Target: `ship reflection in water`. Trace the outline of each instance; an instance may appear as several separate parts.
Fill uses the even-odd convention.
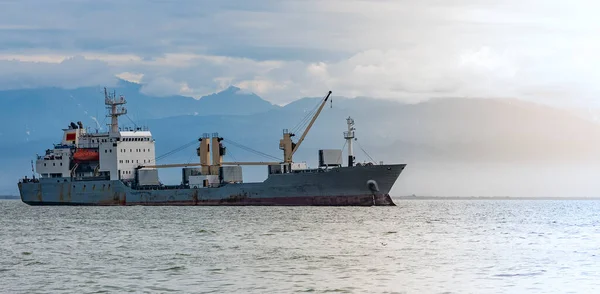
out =
[[[19,201],[0,201],[0,247],[2,251],[0,265],[1,293],[67,292],[88,293],[94,292],[271,293],[311,292],[316,293],[595,293],[600,287],[598,265],[600,261],[598,219],[600,201],[430,200],[396,200],[396,207],[132,207],[30,207]]]

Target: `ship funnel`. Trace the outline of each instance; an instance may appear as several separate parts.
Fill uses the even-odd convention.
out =
[[[81,130],[82,129],[84,128],[82,122],[80,121],[78,121],[77,124]]]
[[[73,122],[72,123],[71,121],[70,126],[72,129],[77,129],[78,128],[76,124]]]

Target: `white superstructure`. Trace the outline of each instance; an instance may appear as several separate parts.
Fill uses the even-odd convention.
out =
[[[105,103],[108,109],[108,115],[111,119],[109,131],[105,133],[90,133],[81,122],[71,123],[67,129],[63,129],[63,137],[60,144],[55,144],[54,149],[47,149],[45,155],[37,157],[36,170],[41,178],[78,178],[99,177],[112,180],[135,180],[135,169],[142,165],[155,164],[155,142],[150,131],[146,128],[119,128],[118,123],[118,117],[127,113],[126,108],[122,105],[127,102],[122,95],[118,98],[105,92]]]
[[[135,176],[135,167],[151,164],[155,164],[155,143],[150,131],[119,131],[120,136],[118,141],[114,144],[106,147],[109,148],[114,148],[114,158],[107,157],[105,161],[101,160],[101,166],[105,167],[105,171],[111,171],[111,174],[115,173],[120,174],[120,179],[133,179]]]

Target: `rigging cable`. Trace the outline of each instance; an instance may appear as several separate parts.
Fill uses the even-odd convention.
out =
[[[137,125],[129,116],[130,115],[126,114],[124,115],[131,121],[135,128],[136,130],[138,126]]]
[[[297,123],[292,130],[292,133],[295,133],[301,130],[310,120],[310,119],[314,114],[316,110],[314,109],[313,109],[307,113],[302,119],[302,120]]]
[[[312,110],[305,118],[305,120],[303,124],[299,127],[298,131],[301,129],[306,129],[310,123],[313,117],[317,114],[318,110],[322,105],[322,103],[324,103],[327,101],[323,101],[330,95],[328,93],[328,95],[320,99],[313,109]]]
[[[321,103],[322,99],[318,101],[318,102],[311,111],[307,113],[304,117],[292,130],[293,133],[295,133],[299,131],[299,130],[303,128],[310,122],[310,118],[315,114]]]
[[[296,130],[310,118],[311,114],[315,112],[318,107],[318,104],[316,104],[309,112],[305,114],[305,115],[302,119],[302,120],[297,123],[292,130]]]
[[[280,161],[281,163],[282,160],[281,159],[271,155],[267,154],[263,152],[258,151],[251,148],[243,145],[239,143],[233,141],[229,139],[224,139],[222,140],[234,146],[245,150],[252,153],[275,160]]]
[[[358,140],[355,139],[355,141],[359,147],[372,162],[374,164],[376,164],[376,162],[363,148],[358,141]]]
[[[159,156],[154,160],[155,162],[165,158],[166,157],[190,147],[191,146],[195,144],[197,144],[198,140],[194,140],[194,141],[188,143],[172,150]]]
[[[186,162],[187,164],[191,164],[194,156],[194,154],[192,153]]]
[[[342,152],[340,152],[340,157],[338,158],[338,162],[340,162],[340,165],[342,161],[343,151],[346,146],[347,142],[345,139],[342,149],[341,147]]]
[[[236,162],[238,161],[236,157],[231,153],[231,150],[228,150],[227,153],[227,155],[231,157],[235,163]]]

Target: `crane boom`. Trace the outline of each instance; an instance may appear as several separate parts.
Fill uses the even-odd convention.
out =
[[[291,153],[291,155],[292,155],[296,152],[314,123],[322,110],[324,107],[329,98],[333,91],[329,91],[327,95],[324,99],[317,111],[311,120],[309,124],[296,144],[294,148]]]
[[[141,166],[138,168],[165,168],[184,167],[205,166],[210,166],[209,164],[195,163],[185,163],[183,164],[173,164],[151,165]],[[221,165],[276,165],[280,164],[280,162],[222,162]]]

